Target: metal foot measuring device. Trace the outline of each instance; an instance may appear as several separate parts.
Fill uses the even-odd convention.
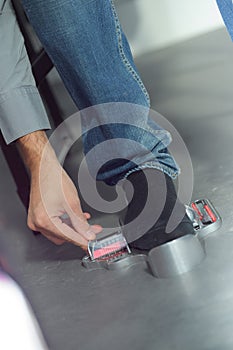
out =
[[[82,265],[90,270],[103,268],[110,270],[119,270],[143,262],[148,264],[152,274],[156,277],[170,277],[178,275],[191,270],[203,260],[205,256],[205,252],[203,246],[199,240],[202,239],[211,232],[216,231],[221,225],[221,219],[218,213],[210,201],[206,199],[199,199],[192,202],[190,206],[186,206],[186,212],[193,224],[194,234],[188,234],[168,242],[151,250],[148,255],[142,254],[133,254],[123,234],[120,229],[112,234],[101,239],[89,242],[88,247],[88,255],[82,259]]]

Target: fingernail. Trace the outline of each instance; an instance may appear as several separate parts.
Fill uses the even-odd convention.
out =
[[[100,233],[103,229],[103,227],[99,225],[92,225],[92,232],[96,233]]]

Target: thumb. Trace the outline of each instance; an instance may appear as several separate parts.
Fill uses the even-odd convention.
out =
[[[66,208],[66,211],[70,218],[72,224],[75,230],[86,239],[89,240],[93,240],[96,238],[96,234],[102,231],[102,227],[98,225],[94,225],[92,226],[88,223],[86,215],[83,213],[80,205],[79,201],[76,201],[73,205]]]

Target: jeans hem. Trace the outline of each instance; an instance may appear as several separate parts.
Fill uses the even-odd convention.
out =
[[[154,162],[149,162],[138,166],[135,168],[130,170],[124,175],[123,179],[125,179],[130,175],[135,172],[145,169],[149,169],[150,168],[159,170],[163,172],[173,179],[173,180],[177,178],[177,177],[180,173],[180,170],[170,170],[172,169],[165,165],[161,165],[160,163]]]

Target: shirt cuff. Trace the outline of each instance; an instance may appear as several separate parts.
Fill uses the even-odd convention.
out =
[[[8,144],[25,135],[38,130],[47,129],[51,128],[42,100],[38,91],[35,86],[22,86],[0,94],[0,128],[2,132],[4,138],[7,144]]]

